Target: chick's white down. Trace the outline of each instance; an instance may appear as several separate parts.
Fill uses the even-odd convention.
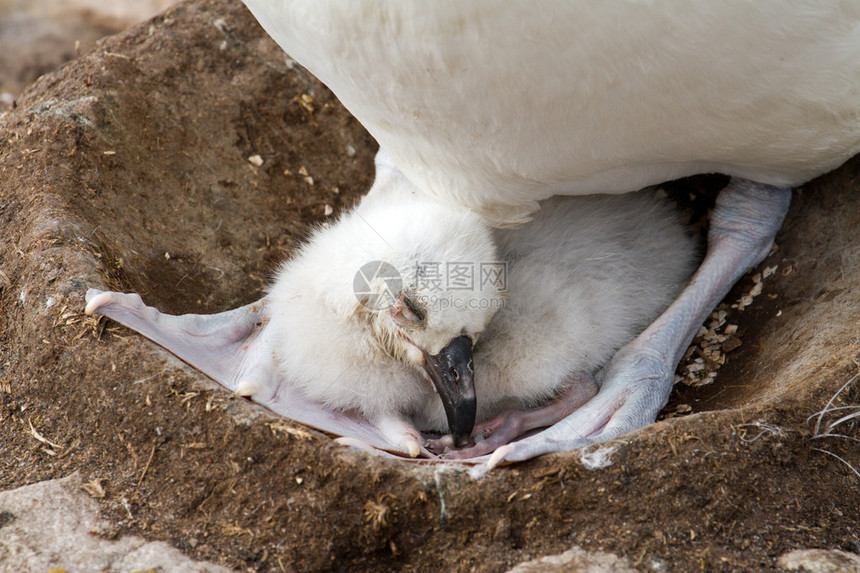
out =
[[[556,197],[543,202],[535,220],[515,230],[496,230],[499,248],[508,264],[508,300],[485,330],[475,352],[476,386],[481,419],[497,413],[502,407],[531,407],[555,395],[566,381],[588,379],[612,357],[615,351],[652,322],[674,299],[687,282],[694,267],[694,245],[672,209],[646,192],[621,196]]]
[[[467,210],[447,208],[420,193],[377,185],[357,208],[332,226],[319,230],[295,259],[285,264],[270,291],[271,321],[279,378],[301,389],[308,397],[336,410],[358,410],[375,423],[387,417],[410,417],[418,429],[445,433],[447,421],[438,396],[409,355],[410,346],[396,333],[401,332],[435,352],[451,338],[466,332],[476,341],[474,360],[479,422],[507,408],[533,407],[555,396],[574,374],[585,373],[594,393],[590,378],[614,353],[664,310],[688,279],[693,265],[693,246],[672,209],[645,193],[631,195],[554,198],[545,202],[533,221],[513,230],[493,230]],[[353,279],[362,262],[385,260],[401,271],[405,289],[436,304],[425,305],[426,321],[421,327],[405,328],[392,320],[390,307],[368,310],[355,298]],[[470,290],[421,291],[414,275],[416,263],[467,263],[477,272],[481,263],[504,263],[503,293],[488,285]]]
[[[416,269],[419,264],[434,263],[444,268],[449,264],[491,262],[499,260],[491,229],[471,211],[449,207],[415,190],[399,172],[380,172],[372,189],[356,208],[331,225],[319,229],[294,259],[284,264],[270,290],[271,321],[268,327],[273,337],[275,358],[280,375],[274,383],[290,384],[315,401],[337,410],[358,410],[373,423],[421,410],[438,401],[430,384],[419,375],[424,358],[419,348],[434,355],[461,333],[477,339],[496,309],[467,301],[499,297],[497,289],[492,283],[463,291],[422,287],[416,280]],[[428,305],[419,326],[397,321],[392,304],[406,291],[413,300],[455,299],[466,303],[458,306]],[[395,268],[400,281],[394,288],[387,277],[378,277],[368,283],[381,304],[367,304],[356,290],[356,275],[364,265],[382,262]]]

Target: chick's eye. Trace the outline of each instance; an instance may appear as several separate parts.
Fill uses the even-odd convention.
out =
[[[408,297],[404,297],[403,302],[406,307],[414,316],[416,322],[423,323],[426,319],[426,312],[424,308],[419,304],[415,302],[412,298]]]
[[[427,314],[426,308],[420,302],[402,292],[400,296],[392,307],[392,316],[397,323],[402,327],[410,329],[421,328],[425,325]]]

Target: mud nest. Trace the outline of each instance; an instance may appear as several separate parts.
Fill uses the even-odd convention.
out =
[[[0,486],[4,489],[81,471],[116,530],[168,541],[193,557],[256,570],[398,569],[499,571],[527,559],[563,551],[575,545],[617,553],[639,568],[731,570],[775,567],[775,557],[799,546],[860,551],[857,519],[860,454],[851,439],[860,434],[850,420],[833,426],[845,409],[814,416],[860,369],[860,243],[860,163],[856,160],[798,190],[775,252],[728,296],[724,316],[707,325],[687,364],[723,363],[710,385],[679,384],[664,421],[610,444],[609,466],[590,470],[581,452],[553,455],[493,472],[479,482],[452,465],[420,465],[376,458],[335,446],[329,437],[284,420],[227,393],[142,338],[110,322],[82,316],[84,292],[91,287],[140,292],[148,303],[173,313],[222,311],[258,299],[277,261],[289,256],[313,226],[349,207],[370,184],[375,143],[330,92],[272,43],[238,2],[199,0],[180,4],[151,21],[104,41],[95,51],[37,80],[0,119],[0,236]],[[848,384],[829,407],[857,405],[860,384]],[[712,346],[735,337],[731,351]]]

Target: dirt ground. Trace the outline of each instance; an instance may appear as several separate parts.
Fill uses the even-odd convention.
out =
[[[0,117],[0,455],[0,490],[80,472],[115,533],[167,541],[190,556],[250,571],[389,570],[502,571],[527,559],[564,551],[573,546],[615,553],[643,571],[707,571],[777,570],[776,558],[797,547],[860,551],[860,473],[857,420],[827,426],[852,410],[839,410],[815,417],[846,382],[830,408],[860,404],[860,161],[856,160],[798,190],[775,252],[761,267],[777,267],[748,309],[728,309],[742,345],[731,351],[715,382],[698,388],[679,384],[666,413],[682,412],[615,443],[611,466],[589,471],[576,451],[496,470],[478,482],[457,465],[415,464],[373,457],[339,447],[328,437],[277,417],[225,391],[127,329],[83,315],[84,293],[90,287],[139,292],[147,302],[171,313],[222,311],[258,299],[275,264],[292,252],[312,227],[351,205],[371,182],[374,142],[328,91],[269,40],[237,0],[193,0],[101,43],[97,49],[36,80]],[[726,299],[730,305],[757,287],[747,276]]]

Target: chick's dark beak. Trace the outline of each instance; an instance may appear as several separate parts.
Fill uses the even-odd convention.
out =
[[[472,339],[465,334],[455,338],[436,355],[425,354],[425,362],[424,367],[442,401],[446,414],[450,431],[456,447],[461,447],[469,441],[476,417],[476,398],[473,379],[472,352]]]

